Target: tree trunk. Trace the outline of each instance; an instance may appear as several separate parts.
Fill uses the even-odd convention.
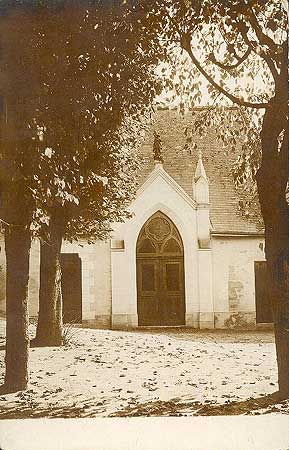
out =
[[[31,241],[30,231],[21,226],[10,226],[5,229],[6,276],[6,314],[7,318],[6,331],[6,357],[5,355],[6,368],[4,390],[7,392],[14,392],[26,389],[28,381],[28,357],[29,345],[28,324],[29,320],[28,313],[28,304],[27,300],[28,294],[29,268],[29,260]]]
[[[282,399],[289,398],[289,210],[286,195],[286,190],[288,179],[289,156],[288,143],[288,121],[284,104],[275,102],[265,112],[261,136],[262,142],[262,162],[257,175],[257,181],[260,204],[265,226],[265,248],[270,288],[271,300],[274,322],[275,337],[278,371],[279,394]],[[278,139],[282,141],[279,145]]]
[[[62,345],[62,305],[61,282],[61,260],[60,262],[62,240],[64,229],[64,222],[61,216],[61,210],[55,210],[50,219],[50,223],[48,228],[49,236],[49,242],[41,241],[40,248],[40,279],[39,302],[39,311],[36,337],[32,345],[41,346],[58,346]]]
[[[267,250],[266,255],[269,279],[271,290],[271,299],[274,322],[275,341],[278,370],[278,381],[280,398],[285,399],[289,398],[289,261],[287,251],[283,249],[289,248],[289,240],[287,235],[286,243],[282,249],[279,247],[278,254],[272,255],[269,248],[275,245],[275,251],[278,247],[278,243],[276,246],[276,237],[272,235],[272,228],[268,233],[266,230],[267,242]],[[286,225],[289,234],[288,219],[288,210],[286,216],[283,219],[283,225]],[[282,218],[279,222],[279,226],[282,225]],[[277,228],[273,228],[277,231]]]

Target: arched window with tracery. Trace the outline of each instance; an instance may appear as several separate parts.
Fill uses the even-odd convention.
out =
[[[171,255],[179,256],[183,256],[183,244],[179,233],[176,227],[170,219],[161,212],[157,212],[145,223],[140,232],[137,244],[137,257],[146,256],[173,256]]]

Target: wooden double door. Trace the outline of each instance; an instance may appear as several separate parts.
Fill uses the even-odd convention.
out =
[[[140,326],[176,326],[185,324],[184,268],[183,245],[178,231],[172,222],[163,214],[158,212],[146,223],[140,233],[137,245],[137,276],[138,298],[138,317]]]

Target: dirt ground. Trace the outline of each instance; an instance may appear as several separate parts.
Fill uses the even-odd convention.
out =
[[[68,345],[58,348],[31,348],[30,353],[30,382],[27,391],[11,394],[1,394],[0,399],[0,418],[77,417],[179,416],[210,415],[262,414],[270,412],[278,412],[289,413],[289,403],[276,400],[277,374],[274,339],[271,331],[253,331],[249,332],[223,331],[212,332],[181,329],[144,329],[129,332],[119,331],[70,328],[67,332]],[[1,383],[4,375],[4,350],[2,345],[0,356]],[[0,329],[3,344],[5,331],[3,323]]]

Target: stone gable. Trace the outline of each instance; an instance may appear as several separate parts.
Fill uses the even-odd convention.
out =
[[[153,130],[157,131],[161,136],[163,150],[164,168],[169,174],[185,191],[188,195],[193,196],[193,187],[194,175],[198,159],[199,152],[201,150],[204,167],[209,180],[210,198],[210,218],[213,232],[224,233],[260,233],[260,218],[253,221],[248,219],[241,214],[239,209],[240,193],[236,190],[233,179],[232,170],[233,164],[237,157],[238,153],[229,155],[224,154],[224,150],[213,133],[208,133],[203,139],[196,135],[193,140],[196,145],[195,150],[191,151],[185,150],[185,129],[192,121],[190,114],[182,116],[175,110],[164,109],[157,111],[153,118],[151,127],[139,151],[144,161],[140,172],[139,185],[143,183],[154,168],[153,153]]]

